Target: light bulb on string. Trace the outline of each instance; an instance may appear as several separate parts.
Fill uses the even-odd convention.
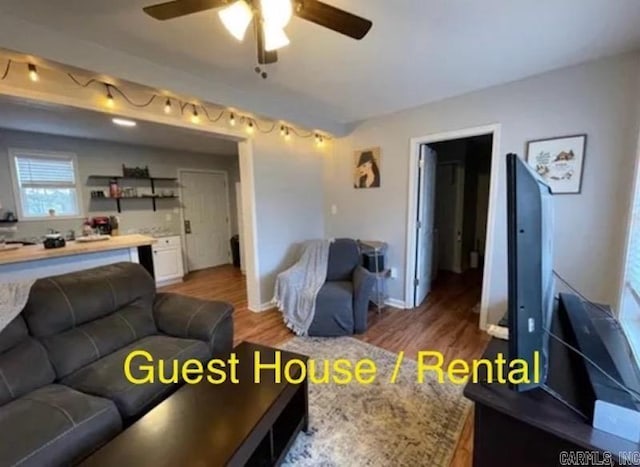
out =
[[[192,123],[196,124],[200,123],[200,118],[197,109],[196,105],[193,105],[193,113],[191,119]]]
[[[28,66],[29,79],[33,82],[35,82],[39,81],[39,77],[36,65],[29,63]]]
[[[247,127],[246,129],[247,133],[252,134],[254,133],[254,124],[252,119],[249,119],[247,123]]]
[[[231,115],[230,116],[229,121],[230,126],[234,127],[236,125],[236,121],[234,113],[233,112],[229,114]]]
[[[171,100],[168,98],[166,101],[164,108],[164,113],[166,114],[170,114],[172,111],[172,107]]]
[[[106,99],[106,103],[107,107],[112,108],[115,106],[115,101],[114,97],[111,92],[110,86],[107,84],[105,85],[107,94]]]

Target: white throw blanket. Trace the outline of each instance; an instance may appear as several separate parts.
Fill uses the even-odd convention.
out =
[[[35,281],[31,280],[18,283],[0,283],[0,332],[10,323],[14,320],[19,313],[24,309],[28,299],[31,287]]]
[[[326,280],[330,242],[326,240],[313,240],[305,243],[302,257],[294,266],[278,275],[275,287],[274,301],[282,313],[286,325],[299,336],[306,336],[314,318],[316,297]]]

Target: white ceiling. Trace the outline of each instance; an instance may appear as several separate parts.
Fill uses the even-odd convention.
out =
[[[200,96],[222,104],[239,106],[277,118],[296,117],[301,123],[335,131],[340,125],[438,100],[596,58],[640,48],[640,0],[323,0],[373,20],[373,29],[363,41],[358,42],[297,18],[293,19],[287,30],[293,44],[280,52],[280,63],[269,67],[269,79],[265,82],[254,73],[255,54],[253,41],[248,37],[244,44],[237,43],[221,26],[215,12],[202,13],[166,22],[158,22],[143,14],[141,7],[158,2],[154,0],[0,0],[0,45],[31,53],[47,52],[72,65],[102,65],[100,71],[122,70],[124,66],[106,52],[117,51],[169,69],[182,71],[181,79],[173,79],[174,87],[179,87],[191,79],[198,79]],[[53,48],[42,28],[33,38],[25,29],[26,24],[35,24],[69,40],[68,47]],[[130,71],[129,77],[142,77],[164,85],[159,67],[155,74]],[[73,40],[101,45],[102,49],[72,51]],[[105,52],[97,58],[93,52],[101,50]],[[22,20],[20,28],[10,28]]]
[[[113,115],[69,107],[49,105],[0,96],[0,128],[98,140],[202,153],[234,156],[238,154],[236,142],[215,137],[209,133],[147,122],[138,121],[136,128],[117,127],[112,121]]]

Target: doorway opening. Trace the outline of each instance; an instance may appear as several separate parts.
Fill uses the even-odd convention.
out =
[[[437,160],[435,182],[435,192],[434,233],[432,263],[432,277],[434,281],[440,272],[449,272],[460,274],[471,269],[477,270],[481,276],[485,253],[489,200],[491,159],[493,138],[491,134],[431,144],[427,146],[435,152]]]
[[[153,270],[158,287],[180,281],[191,270],[210,267],[208,263],[188,264],[187,255],[190,251],[185,234],[181,169],[191,173],[217,175],[215,187],[226,186],[224,193],[208,201],[206,217],[224,221],[222,228],[218,223],[201,256],[213,265],[232,263],[230,238],[237,235],[243,251],[241,260],[247,276],[233,275],[246,291],[248,309],[260,312],[261,306],[256,242],[255,199],[253,168],[253,142],[236,131],[202,125],[197,128],[184,121],[135,109],[119,108],[118,116],[132,120],[134,125],[126,129],[116,125],[112,118],[114,114],[95,108],[92,103],[79,103],[70,99],[6,94],[0,98],[0,153],[12,147],[50,153],[63,152],[74,155],[78,215],[18,223],[8,237],[8,241],[19,243],[35,242],[52,228],[71,239],[81,232],[84,222],[117,225],[116,231],[121,235],[139,233],[159,238],[153,249]],[[17,204],[13,183],[2,175],[10,175],[8,155],[4,160],[0,156],[0,202],[6,211],[15,211]],[[123,166],[148,171],[149,177],[124,177]],[[115,196],[111,192],[111,180],[118,180],[114,184]]]
[[[412,140],[412,157],[410,185],[410,201],[408,235],[407,281],[406,300],[408,309],[419,307],[439,284],[448,283],[457,277],[482,284],[477,306],[472,307],[479,315],[479,326],[484,329],[487,317],[491,275],[494,200],[496,185],[499,137],[499,125],[429,136]]]

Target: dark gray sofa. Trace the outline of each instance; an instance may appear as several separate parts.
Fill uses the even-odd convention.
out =
[[[206,362],[214,355],[225,354],[233,348],[233,307],[226,303],[199,300],[184,296],[156,293],[154,281],[144,268],[134,263],[120,263],[99,268],[38,280],[32,287],[27,305],[21,314],[0,333],[0,465],[68,465],[82,459],[105,443],[177,389],[178,385],[164,385],[156,380],[153,384],[135,385],[128,382],[123,371],[125,358],[131,350],[147,350],[156,360],[165,359],[183,361],[194,358]],[[144,376],[134,371],[134,376]]]
[[[357,241],[350,239],[336,239],[330,246],[326,282],[320,290],[316,299],[316,306],[314,318],[308,332],[309,336],[334,337],[364,333],[367,329],[367,318],[369,301],[375,282],[375,276],[361,266],[360,251]]]

